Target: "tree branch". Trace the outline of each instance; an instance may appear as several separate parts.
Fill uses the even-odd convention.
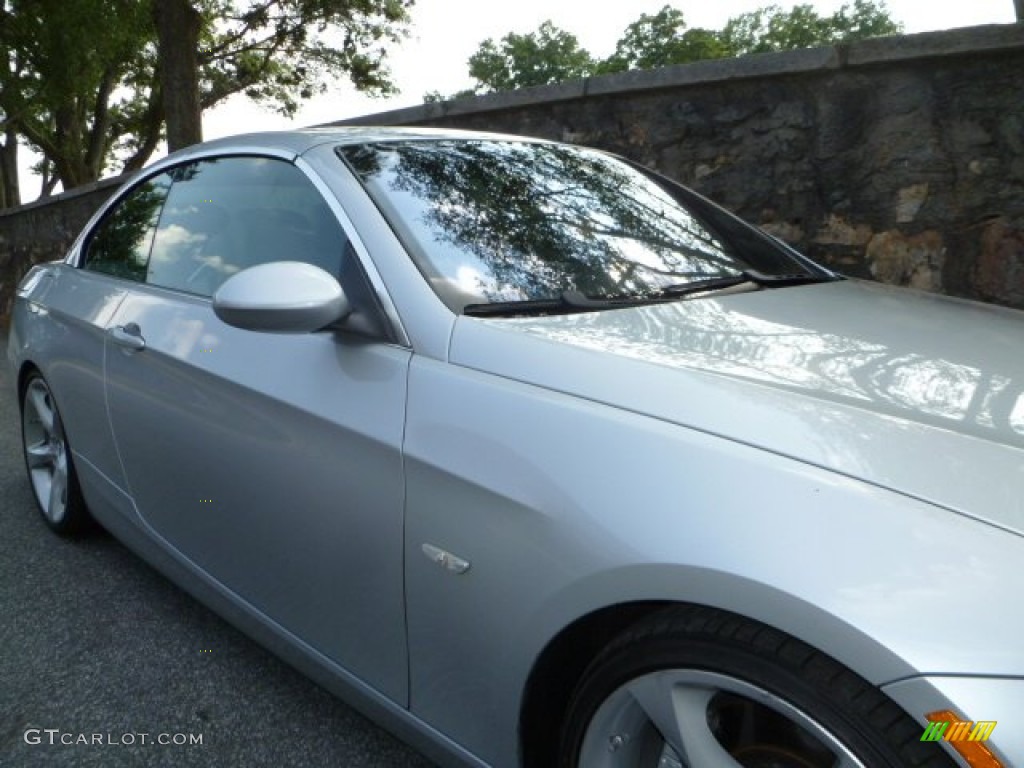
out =
[[[269,0],[269,1],[248,11],[240,16],[226,16],[226,20],[241,22],[242,25],[238,31],[225,37],[220,44],[209,48],[210,56],[200,56],[201,61],[210,61],[223,57],[212,55],[219,54],[228,49],[236,42],[245,38],[247,34],[257,27],[245,19],[247,18],[256,18],[260,15],[267,12],[271,7],[281,5],[280,0]]]
[[[85,161],[86,166],[94,171],[96,175],[100,173],[109,143],[109,130],[110,124],[109,99],[119,79],[113,67],[108,67],[104,72],[96,97],[93,113],[93,123],[88,137]]]
[[[143,135],[136,152],[124,163],[123,172],[129,172],[139,170],[144,166],[155,150],[160,138],[164,116],[163,107],[163,97],[158,86],[154,86],[151,90],[149,103],[142,119]]]

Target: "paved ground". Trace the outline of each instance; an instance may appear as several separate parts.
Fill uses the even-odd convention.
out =
[[[0,767],[29,768],[36,766],[243,766],[369,768],[430,768],[431,764],[260,648],[159,575],[105,533],[75,543],[52,536],[38,517],[22,469],[17,411],[4,341],[0,361]],[[142,732],[152,741],[160,734],[202,734],[202,746],[140,745]],[[101,733],[104,740],[137,742],[133,745],[60,745],[59,741],[79,738]],[[59,729],[52,747],[45,729]],[[39,738],[38,745],[25,744],[26,730],[30,739]]]

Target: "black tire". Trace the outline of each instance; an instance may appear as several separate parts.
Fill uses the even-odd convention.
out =
[[[83,534],[93,529],[94,525],[81,493],[70,448],[56,401],[47,383],[38,372],[33,372],[25,380],[20,399],[23,455],[29,482],[39,511],[47,525],[59,535],[70,537]]]
[[[720,610],[684,605],[647,618],[611,642],[586,669],[572,697],[562,731],[558,768],[647,768],[689,764],[670,748],[654,722],[660,715],[679,743],[692,744],[694,768],[740,765],[749,768],[829,768],[836,764],[874,768],[955,768],[955,764],[938,744],[920,742],[924,728],[879,690],[831,658],[771,627]],[[658,698],[671,689],[672,697]],[[694,716],[680,715],[689,708]]]

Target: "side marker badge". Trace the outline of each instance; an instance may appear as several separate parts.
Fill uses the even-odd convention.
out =
[[[422,544],[422,551],[431,561],[456,574],[464,574],[470,567],[470,562],[454,555],[429,543]]]

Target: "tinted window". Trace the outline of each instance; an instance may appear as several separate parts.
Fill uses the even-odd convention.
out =
[[[209,297],[228,276],[248,267],[273,261],[290,260],[310,262],[338,277],[347,239],[339,223],[314,186],[296,167],[282,160],[253,157],[231,157],[199,161],[175,168],[171,173],[174,182],[159,220],[146,280],[153,284]]]
[[[560,296],[563,291],[576,291],[593,298],[642,297],[691,281],[735,275],[751,266],[770,273],[794,269],[794,259],[764,235],[682,189],[604,153],[570,146],[523,142],[438,140],[394,142],[341,147],[338,152],[363,182],[438,293],[454,309],[480,302],[544,300]]]
[[[138,186],[112,208],[95,229],[86,244],[84,265],[86,269],[138,281],[145,279],[154,234],[161,208],[170,186],[169,175],[163,174]]]

